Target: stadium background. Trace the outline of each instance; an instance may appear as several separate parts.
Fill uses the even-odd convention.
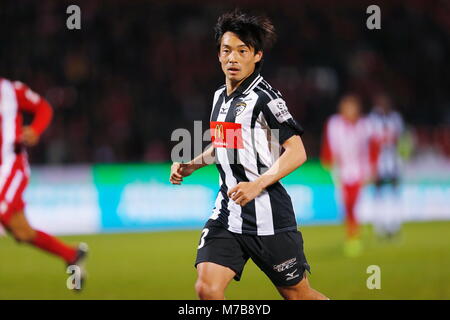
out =
[[[304,140],[310,161],[283,181],[292,196],[305,241],[306,252],[313,268],[312,284],[332,298],[353,299],[450,299],[450,293],[450,129],[449,55],[450,5],[444,1],[339,1],[265,1],[220,2],[184,1],[24,1],[2,1],[0,13],[0,68],[2,77],[22,81],[47,98],[55,109],[55,119],[37,147],[29,151],[32,168],[32,179],[26,197],[29,204],[27,214],[34,227],[65,236],[70,242],[87,241],[92,249],[89,265],[90,279],[85,292],[77,297],[65,288],[65,269],[53,258],[23,246],[16,246],[10,238],[0,237],[0,298],[194,299],[195,270],[192,266],[200,229],[209,215],[217,187],[217,174],[213,168],[206,168],[187,179],[185,186],[175,187],[168,184],[172,131],[183,127],[193,132],[193,120],[208,121],[212,92],[224,81],[216,58],[212,28],[220,13],[237,7],[267,14],[278,29],[278,42],[266,56],[263,72],[264,77],[283,93],[292,114],[305,128]],[[357,91],[363,98],[365,110],[370,111],[371,95],[380,90],[387,90],[409,127],[402,150],[404,166],[400,200],[391,210],[403,215],[407,222],[399,242],[387,243],[378,241],[367,226],[364,231],[365,253],[352,259],[343,257],[341,248],[344,236],[340,201],[330,173],[317,162],[325,120],[335,111],[338,98],[347,90]],[[229,298],[278,298],[276,292],[253,264],[249,264],[241,283],[230,286]],[[66,9],[71,3],[81,6],[82,30],[68,30]],[[368,222],[373,214],[373,189],[368,185],[358,211],[363,221]],[[375,264],[382,269],[382,290],[368,290],[366,267]],[[381,30],[368,30],[366,8],[371,4],[380,5],[382,17]]]

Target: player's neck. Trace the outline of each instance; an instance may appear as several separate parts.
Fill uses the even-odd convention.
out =
[[[235,81],[229,80],[227,77],[226,82],[226,88],[227,96],[230,96],[241,84],[246,78],[243,79],[239,81]]]
[[[351,124],[355,124],[359,121],[360,117],[359,116],[357,117],[350,117],[343,115],[342,114],[342,118],[346,121]]]
[[[254,71],[253,71],[250,73],[242,79],[238,81],[234,81],[229,79],[230,78],[226,78],[226,88],[227,96],[230,96],[245,80],[252,75]]]

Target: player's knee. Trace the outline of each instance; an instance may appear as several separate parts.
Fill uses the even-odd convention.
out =
[[[285,293],[284,296],[285,300],[310,300],[312,295],[313,290],[309,288],[307,289],[302,289],[296,288],[295,290],[291,290]]]
[[[201,280],[197,280],[195,287],[196,292],[199,298],[203,300],[216,299],[222,299],[224,294],[223,289],[216,285]]]
[[[308,282],[305,276],[299,283],[291,287],[286,287],[282,292],[284,299],[289,300],[309,300],[313,294],[314,290],[310,287]]]
[[[34,239],[35,235],[35,234],[34,230],[26,228],[15,228],[10,230],[15,240],[20,243],[25,242],[30,242]]]
[[[309,294],[309,293],[304,290],[293,290],[284,296],[285,300],[308,300]]]

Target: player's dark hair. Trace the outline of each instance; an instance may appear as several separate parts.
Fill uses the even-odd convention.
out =
[[[268,49],[274,44],[276,37],[275,29],[271,21],[267,17],[261,16],[251,16],[236,9],[236,10],[224,14],[219,17],[214,29],[215,33],[215,38],[217,49],[220,50],[221,39],[224,34],[229,31],[234,33],[248,46],[254,48],[255,53]]]

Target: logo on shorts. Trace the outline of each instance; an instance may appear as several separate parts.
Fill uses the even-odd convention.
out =
[[[295,265],[297,264],[296,258],[292,258],[278,265],[274,265],[273,268],[274,270],[278,272],[282,272],[289,269]]]
[[[286,278],[287,276],[286,280],[288,280],[286,281],[294,279],[300,276],[298,275],[300,274],[296,274],[297,270],[296,268],[294,271],[290,273],[286,273]]]

